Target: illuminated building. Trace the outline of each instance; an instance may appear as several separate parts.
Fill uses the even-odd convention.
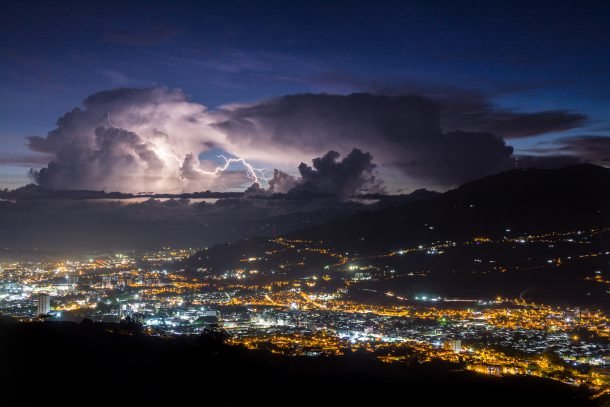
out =
[[[217,325],[221,323],[220,318],[220,312],[213,310],[206,310],[200,317],[195,320],[193,324],[197,326],[208,326]]]
[[[462,352],[461,351],[461,340],[447,340],[443,345],[444,349],[452,351],[456,353]]]
[[[45,293],[40,293],[38,297],[37,312],[37,316],[46,315],[50,313],[50,298],[49,294]]]

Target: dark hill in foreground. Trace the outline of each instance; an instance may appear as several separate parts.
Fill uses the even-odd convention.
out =
[[[450,404],[487,405],[493,404],[592,405],[583,390],[547,380],[522,377],[495,378],[461,371],[454,365],[425,365],[412,367],[383,364],[370,357],[356,355],[338,358],[291,358],[219,345],[206,345],[192,341],[110,333],[105,325],[92,325],[57,323],[36,323],[32,324],[0,324],[0,347],[3,363],[2,367],[4,394],[16,391],[22,401],[33,396],[55,401],[125,400],[126,396],[133,399],[176,400],[194,397],[222,403],[239,401],[270,404],[286,404],[303,400],[311,403],[361,401],[391,401],[406,404],[419,400],[428,405]]]
[[[506,236],[516,236],[544,231],[562,231],[581,228],[606,227],[610,225],[610,169],[591,165],[577,165],[560,169],[544,170],[536,169],[514,170],[494,175],[469,183],[429,200],[414,202],[398,207],[372,212],[363,213],[290,234],[295,237],[329,241],[336,246],[352,250],[370,251],[401,248],[410,245],[436,241],[469,239],[474,235],[480,234],[495,238]]]

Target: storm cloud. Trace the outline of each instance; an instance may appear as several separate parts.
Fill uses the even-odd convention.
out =
[[[454,90],[437,96],[436,100],[441,110],[441,126],[446,131],[485,132],[507,139],[531,137],[549,133],[565,131],[584,126],[588,119],[587,115],[567,110],[550,110],[530,112],[522,112],[493,105],[485,96],[479,93]]]
[[[584,163],[588,163],[606,166],[610,163],[610,136],[594,135],[581,135],[579,136],[571,136],[549,141],[544,141],[539,143],[534,147],[526,151],[535,155],[518,156],[520,161],[524,166],[534,166],[544,168],[549,168],[573,164]]]
[[[334,151],[329,151],[321,157],[313,159],[313,167],[303,163],[298,166],[301,178],[289,192],[294,193],[304,192],[330,194],[345,197],[358,193],[375,193],[384,191],[381,181],[376,179],[373,173],[376,166],[372,161],[371,153],[364,153],[358,149],[354,149],[339,162],[340,154]]]
[[[581,136],[576,136],[563,138],[556,141],[546,150],[552,152],[560,152],[566,154],[573,154],[585,158],[587,162],[599,164],[610,162],[610,136],[590,135],[583,135]]]
[[[60,189],[99,189],[138,192],[142,191],[173,192],[246,188],[267,172],[252,173],[247,168],[276,169],[266,185],[273,192],[287,192],[297,187],[345,195],[380,184],[378,179],[389,172],[401,174],[406,181],[438,187],[448,187],[511,167],[513,163],[513,149],[504,142],[506,137],[524,137],[580,126],[586,117],[566,111],[520,113],[496,108],[480,96],[460,95],[443,96],[359,94],[342,95],[320,94],[289,95],[250,105],[226,106],[213,110],[189,100],[181,90],[157,87],[141,89],[118,89],[96,93],[85,100],[84,107],[72,110],[58,120],[57,127],[45,137],[29,137],[29,147],[52,158],[48,165],[31,173],[42,187]],[[211,155],[215,151],[240,159],[221,171],[216,171],[224,162]],[[297,165],[311,161],[311,157],[319,157],[312,167]],[[361,170],[358,175],[348,176],[349,170]],[[366,161],[368,157],[375,157],[375,165]],[[346,155],[343,161],[336,161],[340,155]]]
[[[315,94],[285,96],[252,106],[234,109],[227,120],[216,126],[231,138],[251,146],[262,145],[284,146],[286,150],[315,155],[329,150],[346,153],[355,147],[371,152],[380,166],[400,169],[407,176],[439,184],[454,185],[510,166],[512,150],[501,137],[486,132],[472,131],[457,131],[445,132],[442,125],[443,106],[431,99],[419,95],[392,96],[365,94],[337,95]]]
[[[97,93],[84,100],[84,109],[77,108],[67,113],[57,121],[57,127],[45,137],[29,137],[29,147],[34,151],[47,154],[53,157],[47,166],[31,173],[42,187],[58,189],[102,189],[129,192],[151,191],[162,192],[181,192],[189,189],[196,190],[219,188],[225,186],[228,178],[205,174],[202,170],[215,168],[216,162],[200,162],[197,156],[217,146],[226,146],[226,137],[210,125],[217,119],[205,106],[188,101],[182,91],[163,88],[119,89]],[[241,176],[238,184],[231,184],[228,188],[243,184],[245,179]]]
[[[296,186],[297,181],[296,177],[275,168],[272,178],[268,182],[268,188],[270,192],[277,193],[287,193]]]
[[[144,143],[137,134],[122,129],[110,127],[98,127],[94,132],[94,141],[93,148],[87,151],[88,154],[75,155],[73,160],[66,162],[53,162],[47,167],[33,174],[37,182],[41,185],[59,185],[67,183],[69,185],[78,185],[80,179],[85,179],[93,185],[103,185],[108,180],[121,185],[127,185],[131,180],[132,174],[147,174],[152,182],[164,169],[164,162],[151,147],[151,143]]]

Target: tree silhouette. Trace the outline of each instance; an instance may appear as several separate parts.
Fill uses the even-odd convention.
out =
[[[225,342],[230,336],[224,328],[218,323],[208,324],[203,330],[199,338],[198,339],[198,343],[202,346],[213,348],[217,348],[223,346]]]

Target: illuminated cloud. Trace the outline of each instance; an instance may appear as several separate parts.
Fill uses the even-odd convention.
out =
[[[204,106],[188,101],[182,91],[163,88],[119,89],[97,93],[84,100],[84,109],[75,108],[57,121],[57,128],[44,137],[29,137],[29,147],[34,151],[49,154],[54,158],[47,166],[32,174],[41,186],[58,189],[100,189],[130,192],[152,191],[159,192],[180,192],[188,190],[231,188],[247,184],[248,179],[240,174],[236,178],[229,170],[226,175],[205,173],[216,166],[218,162],[199,162],[198,155],[217,147],[230,149],[226,136],[210,125],[218,119]]]
[[[288,193],[291,189],[295,187],[297,180],[295,177],[280,170],[275,169],[272,177],[268,183],[270,192],[279,193]]]
[[[83,109],[76,108],[59,119],[56,128],[45,137],[29,137],[29,145],[32,150],[53,157],[48,165],[31,173],[41,186],[58,189],[100,189],[130,192],[184,192],[206,190],[245,189],[255,182],[272,192],[286,192],[298,188],[343,195],[379,186],[378,178],[388,173],[400,174],[404,184],[428,185],[436,188],[449,187],[511,167],[514,159],[512,147],[506,145],[503,137],[527,136],[577,126],[585,117],[561,111],[522,114],[493,108],[481,98],[459,95],[432,98],[419,95],[378,95],[367,93],[345,95],[313,94],[289,95],[250,105],[232,105],[213,110],[189,100],[181,90],[154,87],[142,89],[118,89],[96,93],[85,100]],[[576,140],[569,148],[591,151],[591,142]],[[313,169],[303,164],[298,168],[301,178],[295,177],[299,163],[308,162],[315,156]],[[345,155],[344,161],[336,161],[339,155]],[[381,174],[371,178],[373,169]],[[369,161],[374,155],[375,166]]]

